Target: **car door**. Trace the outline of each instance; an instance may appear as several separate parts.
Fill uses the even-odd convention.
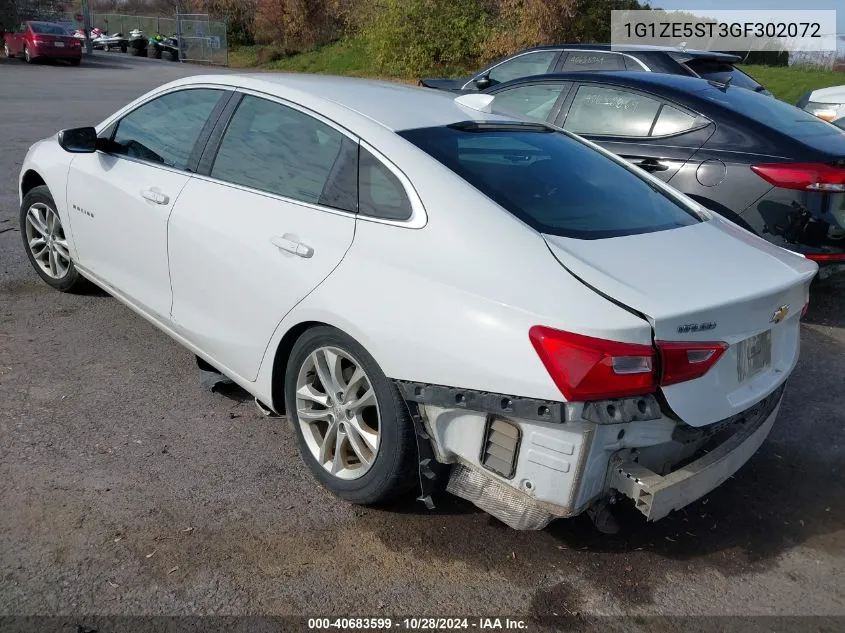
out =
[[[622,86],[588,83],[581,83],[571,92],[558,117],[556,123],[565,129],[587,138],[665,181],[669,181],[713,133],[714,127],[708,120],[675,104],[671,104],[656,96]]]
[[[125,115],[101,134],[102,151],[77,155],[71,163],[67,189],[67,201],[71,219],[71,226],[79,265],[125,296],[142,309],[162,319],[169,319],[171,294],[167,257],[167,221],[177,199],[190,178],[190,168],[196,162],[214,118],[231,92],[216,88],[203,87],[176,90],[149,100]]]
[[[358,141],[330,123],[291,104],[253,94],[243,94],[227,125],[221,120],[202,159],[198,175],[191,179],[181,194],[169,222],[168,247],[173,298],[172,317],[177,331],[217,362],[218,367],[248,380],[254,380],[269,340],[281,319],[332,272],[352,244],[356,222]]]

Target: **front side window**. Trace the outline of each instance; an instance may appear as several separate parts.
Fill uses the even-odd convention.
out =
[[[214,108],[225,92],[217,89],[186,89],[169,93],[145,103],[122,118],[117,124],[112,152],[178,169],[187,169],[193,149]]]
[[[582,85],[578,89],[563,126],[566,130],[579,134],[636,137],[648,137],[661,104],[659,101],[626,90],[592,85]]]
[[[490,79],[497,83],[501,83],[519,78],[546,73],[558,55],[558,51],[535,51],[537,52],[528,53],[512,58],[498,65],[488,72]]]
[[[319,204],[352,212],[357,209],[357,144],[335,129],[300,111],[269,100],[247,95],[239,105],[225,132],[210,174],[214,178],[312,204]]]
[[[593,51],[578,51],[576,52],[569,52],[562,68],[563,72],[625,70],[625,64],[621,55],[612,53]]]
[[[439,161],[495,202],[539,232],[581,239],[599,239],[667,230],[698,223],[702,220],[690,209],[683,206],[634,171],[571,136],[527,124],[521,129],[510,126],[501,129],[477,128],[460,125],[409,130],[399,134]]]
[[[410,218],[412,213],[412,207],[403,186],[397,177],[369,151],[361,146],[359,160],[359,211],[362,215],[391,220],[406,220]]]
[[[534,119],[544,121],[548,119],[554,105],[563,91],[569,88],[569,83],[557,83],[555,84],[538,84],[521,86],[500,92],[495,95],[494,106],[497,111],[510,112]]]

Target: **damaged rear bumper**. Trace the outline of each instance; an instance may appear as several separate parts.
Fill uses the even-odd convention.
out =
[[[780,407],[780,400],[769,415],[759,415],[744,422],[734,435],[706,455],[675,471],[662,476],[635,462],[625,461],[613,467],[609,480],[609,486],[633,500],[636,508],[642,512],[648,520],[658,520],[700,498],[720,485],[740,469],[761,446],[771,430]]]
[[[408,401],[414,403],[437,462],[452,465],[447,491],[466,499],[516,529],[542,529],[554,518],[578,515],[609,495],[629,497],[648,520],[657,520],[697,499],[727,480],[756,452],[769,433],[777,415],[784,385],[744,412],[706,427],[692,428],[664,414],[655,398],[648,396],[595,403],[553,403],[411,383],[396,382]]]

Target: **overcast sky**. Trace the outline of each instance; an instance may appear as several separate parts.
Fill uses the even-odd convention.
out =
[[[805,4],[798,3],[794,0],[651,0],[650,5],[655,8],[693,10],[734,10],[738,9],[745,10],[759,9],[764,10],[837,10],[837,32],[845,35],[845,2],[841,0],[811,0]]]

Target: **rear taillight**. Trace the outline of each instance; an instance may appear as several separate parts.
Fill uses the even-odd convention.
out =
[[[821,262],[841,261],[845,262],[845,253],[818,253],[814,254],[805,254],[806,258],[814,261]]]
[[[676,342],[658,341],[657,346],[660,353],[661,369],[660,386],[666,386],[698,378],[706,374],[728,348],[728,344],[721,342]]]
[[[729,347],[724,342],[674,342],[658,341],[656,346],[617,342],[572,333],[535,325],[529,332],[530,340],[554,382],[568,401],[581,401],[623,397],[653,393],[659,386],[666,386],[698,378],[707,373]]]
[[[562,331],[542,326],[533,326],[529,332],[530,340],[552,379],[568,401],[578,401],[630,396],[653,392],[656,388],[656,354],[653,346],[616,342]]]
[[[771,164],[755,165],[751,167],[753,171],[772,185],[783,188],[812,191],[845,192],[845,169],[821,163],[779,163]]]

